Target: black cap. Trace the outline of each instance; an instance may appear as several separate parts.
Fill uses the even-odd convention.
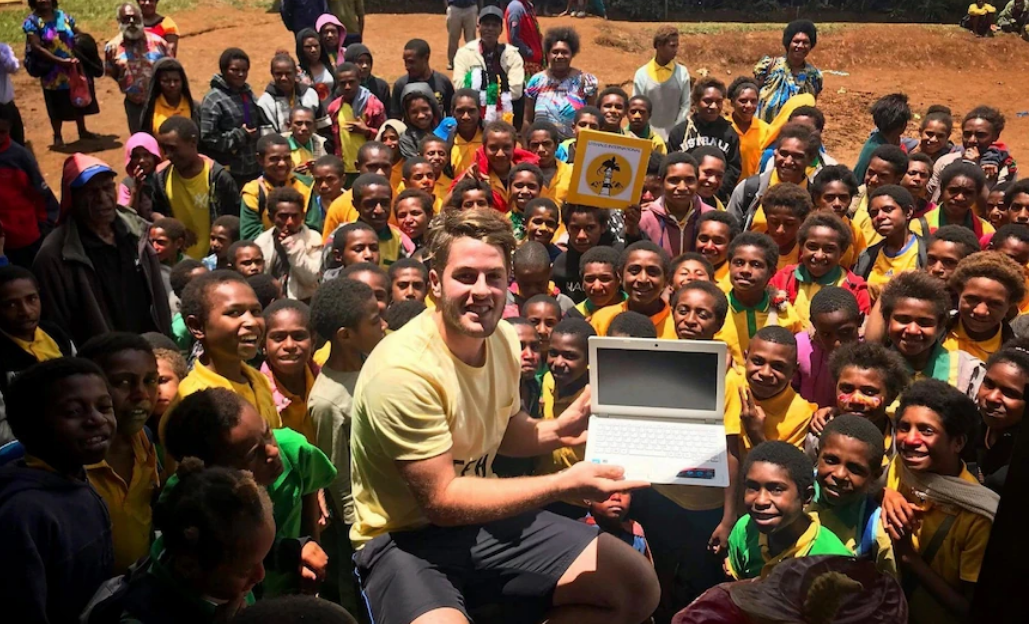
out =
[[[481,22],[488,17],[493,17],[503,23],[504,19],[503,11],[497,6],[489,5],[484,7],[479,11],[478,21]]]

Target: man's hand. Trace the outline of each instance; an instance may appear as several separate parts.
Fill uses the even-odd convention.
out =
[[[624,210],[624,216],[625,232],[627,236],[637,237],[640,233],[639,225],[640,223],[642,210],[640,204],[635,204],[628,207]]]
[[[820,436],[827,423],[835,417],[835,407],[825,407],[817,410],[814,414],[810,422],[809,429],[812,434],[816,436]]]
[[[317,494],[317,498],[318,502],[320,515],[318,521],[318,526],[323,530],[329,523],[330,518],[326,500],[325,489],[320,489]]]
[[[624,480],[624,469],[617,466],[596,464],[589,462],[583,461],[558,474],[559,488],[564,497],[600,502],[608,499],[612,493],[628,491],[650,487],[650,483],[646,481],[630,481]]]
[[[589,384],[574,402],[557,418],[558,424],[557,434],[563,446],[569,447],[584,444],[586,440],[588,423],[591,412],[591,390]]]
[[[301,561],[299,569],[300,579],[300,588],[303,593],[313,595],[317,593],[321,583],[325,580],[328,557],[322,548],[313,540],[304,545],[301,554]]]
[[[741,423],[745,430],[753,446],[765,441],[764,426],[764,422],[766,415],[763,409],[754,402],[751,392],[745,388],[740,388],[741,410]]]
[[[710,552],[716,555],[725,554],[728,550],[728,537],[733,527],[732,523],[721,522],[716,528],[708,540],[708,548]]]

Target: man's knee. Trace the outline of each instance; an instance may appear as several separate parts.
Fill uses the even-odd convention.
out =
[[[647,559],[631,547],[614,537],[601,533],[575,560],[560,581],[555,593],[555,606],[580,604],[609,608],[620,622],[640,622],[649,618],[659,604],[660,588],[654,568]]]

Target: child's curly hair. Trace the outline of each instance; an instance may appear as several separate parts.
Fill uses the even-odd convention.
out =
[[[986,251],[973,254],[960,261],[949,280],[949,286],[955,293],[961,293],[965,284],[972,278],[985,278],[1001,283],[1008,293],[1010,303],[1021,301],[1026,292],[1025,277],[1024,272],[1018,264],[1003,253],[995,251]]]

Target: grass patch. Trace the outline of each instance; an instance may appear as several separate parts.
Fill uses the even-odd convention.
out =
[[[101,41],[113,36],[117,31],[114,11],[117,3],[110,0],[62,0],[59,8],[73,17],[80,29],[93,35]],[[4,6],[0,11],[0,41],[8,42],[20,58],[23,53],[25,37],[22,28],[22,23],[31,11],[26,4]],[[160,12],[173,17],[197,6],[202,0],[161,0]],[[223,5],[236,9],[262,8],[267,9],[271,4],[271,0],[203,0],[205,4]]]
[[[713,35],[729,33],[776,32],[782,32],[784,23],[753,23],[731,22],[688,22],[686,23],[679,23],[675,25],[679,33],[687,35]],[[852,25],[851,24],[839,23],[818,23],[819,35],[838,32]]]

